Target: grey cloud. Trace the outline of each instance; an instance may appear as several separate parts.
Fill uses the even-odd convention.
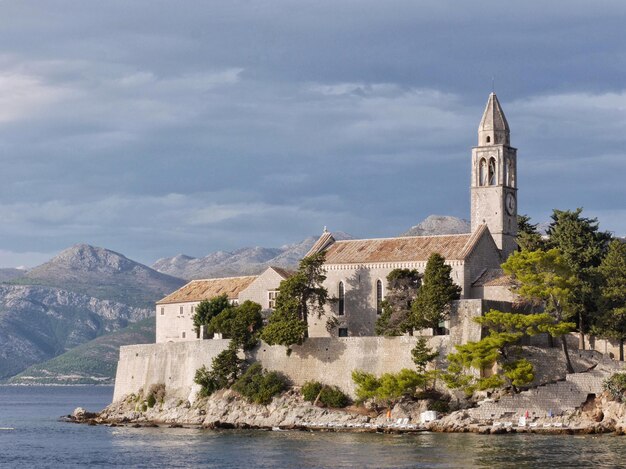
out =
[[[448,1],[346,2],[104,2],[3,2],[0,67],[0,205],[2,248],[12,252],[49,253],[80,241],[110,247],[145,262],[182,251],[194,255],[252,244],[279,245],[319,232],[324,225],[363,236],[387,236],[401,232],[432,212],[468,217],[469,156],[492,76],[512,129],[513,144],[519,147],[520,209],[542,222],[553,208],[583,207],[600,218],[605,228],[624,233],[624,207],[626,71],[622,38],[626,9],[622,2],[567,2],[483,2],[480,6]]]

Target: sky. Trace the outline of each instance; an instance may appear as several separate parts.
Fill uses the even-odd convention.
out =
[[[471,147],[477,143],[477,127],[493,83],[511,128],[511,144],[518,148],[519,210],[539,222],[547,221],[553,209],[584,208],[584,215],[598,218],[602,229],[626,235],[626,2],[620,1],[353,1],[142,1],[0,1],[0,266],[35,266],[76,242],[109,248],[144,263],[181,253],[199,257],[216,250],[232,250],[246,246],[278,247],[322,232],[323,226],[359,237],[396,236],[432,213],[468,218]]]

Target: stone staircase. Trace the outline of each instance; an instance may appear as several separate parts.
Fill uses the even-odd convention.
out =
[[[601,394],[603,381],[609,376],[623,368],[622,363],[604,358],[596,352],[588,352],[597,361],[593,369],[583,372],[568,374],[565,379],[533,388],[518,394],[505,396],[497,401],[487,400],[481,402],[478,407],[472,410],[472,415],[479,420],[495,420],[523,416],[527,410],[531,418],[544,418],[550,415],[557,416],[576,409],[586,402],[590,394],[597,395]]]

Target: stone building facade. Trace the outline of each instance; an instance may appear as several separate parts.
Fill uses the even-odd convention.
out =
[[[508,123],[496,96],[493,92],[489,97],[478,131],[478,145],[472,149],[472,168],[470,180],[471,204],[471,232],[467,234],[350,240],[335,240],[332,233],[325,231],[307,254],[325,252],[325,269],[327,278],[324,284],[334,301],[327,305],[325,316],[309,318],[309,337],[361,337],[375,335],[375,326],[387,288],[387,276],[392,270],[400,268],[416,269],[423,274],[428,259],[432,253],[440,253],[452,269],[452,278],[462,289],[461,300],[455,303],[452,315],[470,309],[479,315],[496,302],[503,309],[508,309],[515,299],[509,289],[510,285],[500,269],[501,262],[516,249],[515,239],[517,232],[517,150],[510,146],[510,132]],[[251,300],[260,304],[266,310],[271,310],[280,282],[289,276],[291,272],[271,267],[258,276],[193,281],[157,303],[157,342],[197,340],[192,322],[193,308],[202,300],[226,293],[233,302]],[[471,321],[463,322],[453,316],[445,328],[453,335],[480,335],[480,328]],[[329,317],[337,318],[338,326],[329,332],[325,326]],[[474,328],[474,332],[453,331],[462,323],[463,327]]]

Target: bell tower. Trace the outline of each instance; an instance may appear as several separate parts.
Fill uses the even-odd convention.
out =
[[[510,146],[510,128],[495,93],[490,93],[478,131],[478,146],[472,148],[471,200],[471,228],[473,233],[482,223],[487,225],[505,260],[517,247],[515,239],[517,234],[517,149]]]

